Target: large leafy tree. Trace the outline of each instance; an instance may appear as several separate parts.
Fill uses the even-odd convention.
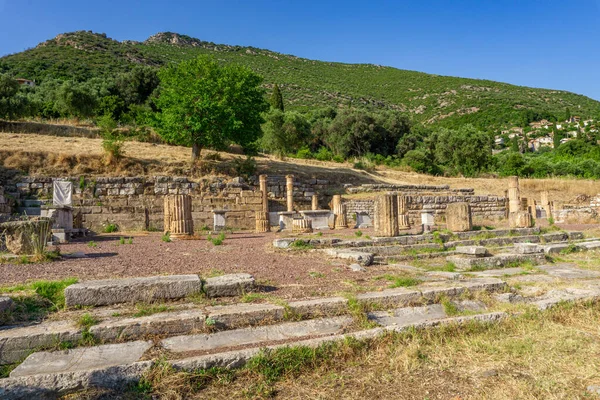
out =
[[[441,164],[451,168],[466,176],[473,176],[487,167],[491,160],[491,140],[488,135],[476,129],[473,125],[467,124],[456,130],[442,129],[437,135],[435,154],[437,161]]]
[[[262,112],[270,108],[264,98],[264,91],[260,86],[262,78],[247,68],[236,64],[220,65],[212,58],[200,57],[164,69],[159,72],[160,84],[158,98],[154,101],[159,110],[156,116],[156,125],[161,136],[170,143],[192,147],[192,162],[196,161],[202,148],[207,147],[220,148],[229,141],[245,146],[257,140],[261,135]]]

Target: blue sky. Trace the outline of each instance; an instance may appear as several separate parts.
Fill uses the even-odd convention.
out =
[[[263,0],[163,1],[0,0],[0,54],[19,52],[63,32],[78,30],[91,30],[104,33],[117,40],[142,40],[159,31],[172,31],[219,43],[249,45],[313,59],[357,63],[371,63],[444,75],[489,79],[521,85],[567,90],[600,100],[600,0],[467,0],[361,1]]]

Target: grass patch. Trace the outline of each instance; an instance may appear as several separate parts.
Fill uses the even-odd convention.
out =
[[[164,304],[153,304],[139,303],[135,305],[137,310],[133,315],[133,317],[142,317],[152,315],[158,313],[170,311],[173,308]]]
[[[266,299],[268,296],[263,293],[245,293],[240,299],[241,302],[246,303],[252,303],[261,300]]]
[[[364,233],[360,230],[358,230],[355,232],[355,236],[357,237],[361,237],[363,234]]]
[[[376,280],[384,279],[390,282],[389,288],[409,287],[418,285],[423,281],[412,277],[394,275],[390,274],[387,274],[373,278]]]
[[[92,248],[96,248],[97,247],[97,243],[95,241],[92,241],[88,242],[88,247]]]
[[[79,317],[77,321],[77,326],[78,326],[83,329],[88,329],[92,326],[97,324],[99,321],[97,318],[92,315],[88,313],[86,313]]]
[[[561,255],[567,255],[575,253],[579,251],[579,247],[572,243],[568,245],[569,246],[561,251],[560,252]]]
[[[324,278],[325,276],[325,274],[321,272],[311,271],[308,275],[312,278]]]
[[[226,237],[224,232],[220,232],[217,236],[218,237],[212,237],[212,235],[207,235],[207,240],[211,242],[214,246],[218,246],[222,245]]]
[[[448,317],[449,315],[449,317],[458,315],[460,312],[456,304],[448,299],[446,298],[441,298],[440,303],[444,309],[445,312]]]
[[[168,232],[164,234],[161,237],[161,239],[162,241],[167,243],[172,241],[170,235],[170,233]]]
[[[312,249],[315,247],[308,242],[303,240],[295,240],[290,244],[289,248],[293,250],[305,250]]]
[[[116,224],[111,223],[107,225],[106,225],[103,230],[104,233],[113,233],[118,231],[118,225]]]

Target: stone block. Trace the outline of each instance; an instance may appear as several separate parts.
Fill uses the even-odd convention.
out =
[[[533,222],[531,214],[527,212],[523,211],[517,211],[509,213],[509,226],[512,228],[528,228],[532,226]]]
[[[131,364],[138,361],[147,350],[153,345],[153,341],[137,341],[118,344],[111,344],[92,347],[84,347],[61,351],[49,352],[39,352],[31,354],[27,359],[10,373],[10,378],[38,375],[90,370],[110,367],[114,366]]]
[[[170,299],[179,299],[200,292],[202,288],[202,283],[198,275],[174,275],[170,276],[161,276],[137,278],[117,279],[86,281],[69,286],[65,290],[66,306],[97,306],[124,303],[147,302]]]
[[[541,248],[544,253],[551,254],[558,254],[562,252],[564,250],[568,249],[570,245],[567,243],[559,243],[557,244],[553,244],[545,245],[541,246]]]
[[[10,297],[6,297],[2,296],[4,297],[0,297],[0,313],[3,313],[8,312],[12,310],[14,306],[14,302]]]
[[[255,280],[252,275],[244,273],[240,273],[236,274],[230,274],[206,279],[203,288],[204,291],[209,298],[218,297],[228,297],[241,295],[253,291],[255,286]]]
[[[383,326],[395,326],[400,327],[405,326],[409,326],[413,324],[444,318],[446,317],[443,306],[439,304],[419,307],[407,307],[401,308],[391,311],[384,311],[368,312],[368,318]]]
[[[414,304],[420,303],[422,299],[421,292],[416,290],[410,290],[402,288],[398,288],[396,289],[390,289],[379,292],[364,293],[356,296],[357,300],[363,303],[373,303],[388,306],[408,306]]]
[[[458,203],[451,203],[447,205],[446,210],[446,219],[447,229],[453,232],[464,232],[472,230],[472,226],[471,209],[469,204],[465,202],[460,202]]]
[[[479,257],[482,257],[487,255],[487,249],[483,246],[457,246],[455,250],[456,254],[461,254]]]
[[[204,327],[205,316],[203,312],[196,310],[185,310],[179,311],[159,313],[144,317],[115,319],[103,321],[91,327],[90,331],[97,340],[104,341],[129,340],[140,339],[150,335],[175,335],[198,331]]]
[[[265,324],[280,321],[284,319],[285,307],[268,304],[233,304],[235,305],[212,306],[206,307],[207,319],[211,320],[217,328],[225,328],[230,329],[244,326]]]
[[[311,320],[239,329],[220,332],[210,334],[188,335],[164,339],[161,344],[164,348],[171,352],[177,353],[195,351],[209,351],[223,348],[247,345],[254,345],[265,342],[295,339],[311,336],[329,335],[339,333],[343,328],[352,323],[353,319],[347,316],[331,318]]]
[[[514,249],[515,253],[520,254],[530,254],[539,253],[543,250],[542,249],[539,245],[532,243],[515,243],[514,245]]]

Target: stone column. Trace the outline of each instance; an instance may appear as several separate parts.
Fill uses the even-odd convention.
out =
[[[332,201],[332,211],[335,217],[334,222],[334,229],[344,229],[348,227],[346,213],[346,205],[342,204],[342,200],[341,195],[334,195]]]
[[[461,202],[457,203],[451,203],[447,205],[446,212],[446,219],[447,229],[453,232],[464,232],[472,230],[472,219],[470,205],[465,202]]]
[[[171,214],[170,216],[171,208],[171,203],[172,197],[168,195],[167,195],[165,196],[164,197],[164,222],[163,233],[166,234],[170,231],[171,221]]]
[[[191,195],[172,195],[170,200],[168,201],[169,205],[169,210],[170,226],[169,230],[171,238],[180,238],[188,236],[193,236],[194,232],[192,214]]]
[[[268,197],[267,182],[267,175],[260,175],[259,178],[259,186],[262,196],[262,210],[264,213],[268,213],[269,211]]]
[[[292,212],[294,211],[293,198],[294,176],[292,175],[287,175],[286,178],[287,201],[287,210],[288,212]]]
[[[318,210],[319,210],[318,198],[318,194],[317,196],[316,194],[312,196],[311,203],[311,210],[315,211]]]
[[[377,236],[388,237],[398,236],[399,232],[398,225],[398,196],[393,194],[386,194],[377,196],[375,208],[375,233]]]
[[[410,229],[409,217],[408,212],[407,200],[406,196],[402,195],[403,194],[398,194],[397,200],[398,204],[398,226],[399,230],[405,230]]]
[[[259,175],[259,185],[262,196],[262,211],[258,211],[255,213],[256,219],[256,232],[259,233],[270,232],[269,215],[268,193],[267,186],[267,175]]]
[[[509,224],[510,228],[530,228],[533,224],[532,215],[528,212],[523,211],[519,211],[510,214],[509,219]]]
[[[542,191],[541,194],[541,199],[540,204],[545,211],[546,213],[546,218],[548,218],[552,217],[552,209],[551,204],[549,200],[549,192],[547,191]]]
[[[527,206],[525,211],[529,212],[531,215],[535,217],[537,213],[536,210],[536,202],[534,198],[527,198]]]
[[[303,219],[294,219],[292,222],[292,232],[299,233],[313,233],[312,222],[311,220]]]
[[[510,176],[509,179],[509,187],[508,191],[509,205],[509,213],[518,212],[521,208],[520,200],[519,181],[517,176]]]

